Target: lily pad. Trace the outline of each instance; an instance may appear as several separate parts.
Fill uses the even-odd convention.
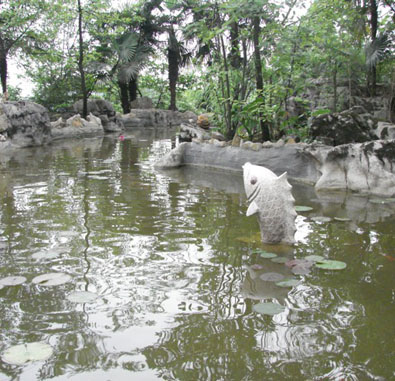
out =
[[[28,362],[41,361],[46,360],[52,356],[53,352],[53,348],[48,344],[41,342],[31,342],[33,343],[22,344],[13,346],[9,348],[3,353],[2,358],[3,361],[9,364],[16,365],[23,365]]]
[[[305,212],[313,210],[313,208],[308,206],[296,205],[295,207],[295,211],[298,212]]]
[[[346,217],[342,218],[344,217],[334,217],[335,220],[341,222],[345,222],[350,221],[352,220]]]
[[[261,256],[260,257],[268,259],[277,257],[277,254],[269,252],[261,251],[257,253]]]
[[[269,302],[267,303],[260,303],[256,304],[251,308],[256,312],[261,314],[270,315],[272,316],[281,313],[285,311],[285,307],[281,305]]]
[[[13,286],[23,284],[27,280],[25,277],[21,276],[10,276],[0,279],[0,285],[3,286]]]
[[[325,258],[319,255],[308,255],[310,256],[306,256],[304,259],[308,261],[315,262],[320,262],[324,260],[325,260]]]
[[[310,267],[302,265],[293,266],[291,270],[293,274],[298,275],[305,275],[310,273],[311,271]]]
[[[284,279],[284,277],[282,274],[274,272],[268,272],[260,275],[260,279],[264,281],[275,282],[277,282]]]
[[[390,203],[395,202],[395,198],[386,198],[385,200]]]
[[[98,295],[94,293],[87,291],[77,291],[70,293],[66,298],[70,301],[74,303],[90,303],[94,301],[98,298]]]
[[[275,263],[280,263],[284,264],[289,261],[289,258],[283,257],[274,257],[276,258],[272,258],[271,261]]]
[[[49,274],[44,274],[33,278],[32,282],[43,286],[55,286],[64,284],[68,282],[72,279],[70,275],[63,273],[47,273]]]
[[[284,264],[287,265],[285,266],[292,268],[296,266],[299,266],[310,267],[314,264],[313,262],[306,259],[292,259],[294,260],[290,260]]]
[[[330,222],[332,219],[330,217],[322,216],[313,216],[315,217],[311,217],[311,220],[315,222],[323,222],[321,223]]]
[[[323,260],[319,262],[317,262],[315,266],[321,269],[332,270],[341,270],[345,269],[347,265],[345,262],[334,260]]]
[[[292,278],[288,278],[290,279],[285,279],[275,283],[277,286],[282,287],[292,287],[296,286],[300,284],[300,281],[298,279]]]

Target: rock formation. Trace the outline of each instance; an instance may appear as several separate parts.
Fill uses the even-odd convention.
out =
[[[151,98],[143,96],[143,97],[138,98],[130,103],[130,105],[131,109],[153,109],[154,107]]]
[[[55,122],[51,122],[52,130],[52,136],[54,140],[62,139],[67,138],[72,138],[94,136],[100,136],[104,134],[103,126],[100,118],[96,117],[92,114],[88,115],[86,120],[82,118],[79,114],[73,116],[66,120],[61,117],[57,120]]]
[[[315,185],[316,190],[347,190],[360,193],[365,193],[391,197],[395,195],[395,140],[377,140],[371,142],[356,144],[348,144],[335,147],[331,147],[320,145],[313,145],[304,147],[304,152],[310,154],[316,163],[316,168],[321,174]]]
[[[120,114],[116,113],[111,103],[105,100],[99,99],[89,99],[88,102],[88,112],[95,116],[100,118],[103,128],[105,132],[118,132],[124,129],[122,118]],[[73,105],[73,109],[76,114],[82,115],[82,99]]]
[[[16,102],[10,101],[0,103],[0,148],[11,147],[19,147],[38,146],[51,142],[51,127],[48,112],[46,108],[33,102],[25,101],[20,101]]]
[[[313,140],[329,145],[335,146],[350,143],[360,143],[370,141],[376,139],[374,131],[377,125],[377,124],[371,115],[361,106],[357,106],[339,113],[333,113],[316,116],[309,119],[310,135]]]
[[[122,118],[125,128],[154,127],[164,128],[180,126],[183,123],[196,123],[197,117],[194,113],[189,111],[185,112],[181,112],[168,110],[150,109],[136,109],[129,114],[123,115]]]

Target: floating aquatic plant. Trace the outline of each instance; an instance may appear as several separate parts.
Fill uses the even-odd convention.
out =
[[[87,291],[77,291],[70,293],[66,298],[70,301],[76,303],[90,303],[94,301],[98,298],[98,295],[94,293]]]
[[[275,315],[281,313],[285,311],[285,307],[281,305],[269,302],[267,303],[260,303],[256,304],[251,308],[256,312],[261,314],[270,315]]]
[[[313,210],[313,208],[308,206],[296,205],[295,207],[295,211],[298,212],[305,212]]]
[[[330,222],[332,219],[330,217],[322,216],[313,216],[315,217],[311,217],[311,220],[315,222],[322,222],[320,223]]]
[[[294,278],[287,278],[289,279],[284,279],[280,281],[275,283],[277,286],[282,287],[292,287],[296,286],[300,284],[300,282],[298,279]]]
[[[70,275],[63,273],[47,273],[33,278],[32,282],[39,285],[46,286],[55,286],[64,284],[68,282],[72,279]]]
[[[316,263],[315,266],[321,269],[332,270],[340,270],[345,269],[347,265],[345,262],[334,260],[323,260]]]
[[[314,262],[304,259],[294,259],[285,263],[286,266],[291,268],[292,273],[296,275],[304,275],[308,274],[312,270],[310,270],[314,263]]]
[[[13,346],[9,348],[3,353],[2,358],[3,361],[9,364],[16,365],[23,365],[28,362],[41,361],[46,360],[52,356],[53,352],[53,348],[48,344],[41,342],[33,342],[31,343],[21,344]]]
[[[264,258],[268,259],[277,257],[277,254],[269,252],[262,250],[255,250],[254,253],[258,254],[263,258]]]
[[[0,279],[0,286],[13,286],[23,284],[27,279],[23,276],[10,276]]]
[[[291,270],[293,274],[298,275],[305,275],[310,273],[311,272],[311,268],[306,266],[300,265],[296,266],[294,266]]]

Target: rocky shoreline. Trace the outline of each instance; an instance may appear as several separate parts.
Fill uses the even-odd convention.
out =
[[[43,106],[30,102],[5,102],[0,104],[0,153],[22,148],[45,145],[57,140],[95,136],[102,136],[107,133],[120,133],[125,129],[152,127],[165,128],[180,126],[180,139],[193,140],[181,144],[158,162],[155,167],[165,169],[186,166],[194,166],[241,172],[243,164],[247,162],[267,167],[278,175],[286,172],[292,181],[313,185],[317,191],[331,191],[344,190],[362,194],[368,194],[387,197],[395,197],[395,141],[394,137],[395,125],[379,125],[375,133],[382,140],[375,140],[336,145],[327,145],[317,142],[311,144],[297,143],[292,139],[261,143],[244,141],[237,137],[231,142],[226,142],[218,132],[200,128],[196,126],[198,119],[196,115],[190,112],[183,113],[164,110],[147,109],[135,110],[127,115],[117,114],[109,103],[101,100],[92,100],[90,104],[90,113],[86,120],[77,114],[65,120],[61,117],[51,123],[47,110]],[[79,111],[78,103],[75,107],[75,112]]]
[[[108,133],[120,133],[124,130],[130,128],[153,127],[167,128],[178,126],[183,123],[196,123],[197,116],[190,112],[181,112],[165,110],[148,109],[134,110],[131,114],[123,115],[117,113],[109,102],[101,100],[89,100],[88,109],[89,114],[86,119],[81,117],[82,109],[82,102],[74,103],[72,115],[60,116],[55,120],[51,122],[47,109],[40,105],[29,101],[7,102],[0,103],[0,152],[27,147],[41,146],[62,139],[68,139],[97,136],[102,136]]]

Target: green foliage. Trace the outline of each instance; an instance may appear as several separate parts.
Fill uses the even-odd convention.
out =
[[[383,60],[388,53],[388,49],[390,45],[390,41],[387,34],[382,34],[372,41],[367,44],[365,48],[366,60],[366,64],[369,69],[376,67],[379,62]]]
[[[21,88],[14,86],[8,85],[8,99],[11,101],[19,101],[21,98],[21,92],[22,92]]]
[[[109,0],[87,0],[83,2],[84,22],[84,68],[89,95],[110,100],[118,110],[123,89],[122,110],[128,105],[132,80],[139,78],[139,91],[143,95],[151,97],[157,107],[167,109],[172,104],[176,95],[178,109],[214,113],[214,123],[229,139],[236,133],[252,140],[261,139],[262,123],[275,139],[285,134],[297,135],[306,140],[308,134],[307,117],[343,108],[345,101],[337,92],[340,85],[353,92],[366,87],[367,72],[374,66],[379,81],[386,83],[393,81],[393,42],[395,29],[392,18],[384,12],[378,26],[378,37],[371,42],[369,9],[365,3],[340,0],[313,0],[304,16],[298,16],[296,9],[302,2],[287,1],[274,3],[266,0],[238,0],[210,2],[201,0],[179,1],[147,0],[113,9]],[[59,1],[29,0],[22,2],[8,0],[1,9],[0,41],[7,42],[7,56],[18,56],[35,84],[34,100],[54,111],[64,111],[81,96],[81,90],[78,69],[78,46],[76,38],[76,5],[74,0]],[[306,102],[306,94],[313,86],[334,99],[332,104],[314,105]],[[253,20],[259,17],[258,37],[254,34]],[[255,61],[255,51],[261,58],[261,72]],[[185,59],[192,57],[192,64],[181,69]],[[299,105],[297,111],[291,109],[291,98]],[[258,73],[262,76],[263,86],[257,84]],[[11,89],[9,93],[15,98],[19,95]],[[381,1],[379,7],[388,7]]]

